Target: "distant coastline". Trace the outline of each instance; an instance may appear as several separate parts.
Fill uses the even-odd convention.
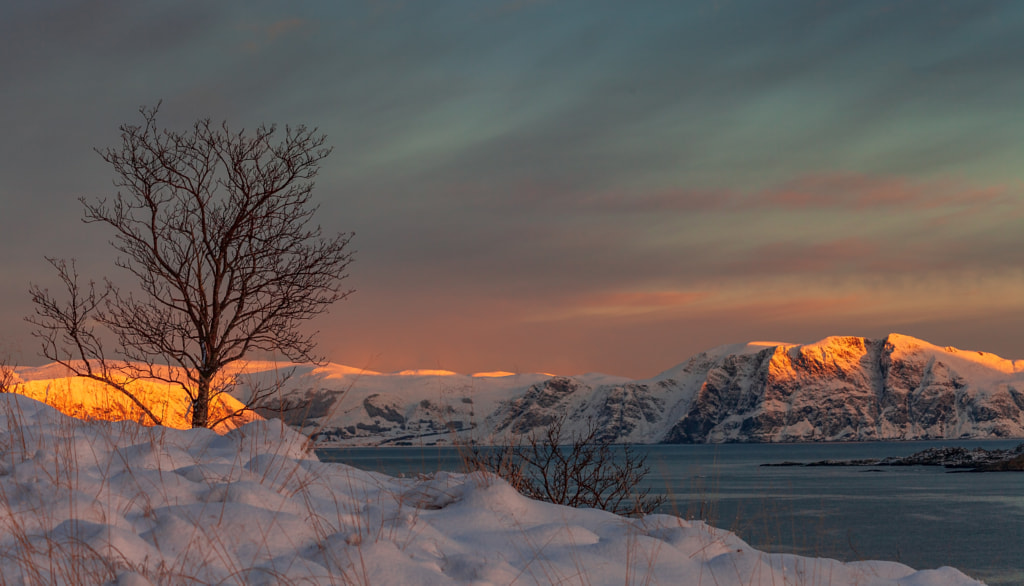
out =
[[[890,457],[875,459],[834,460],[830,459],[810,462],[796,462],[788,461],[776,463],[765,463],[760,466],[771,467],[800,466],[804,467],[825,466],[863,466],[867,467],[890,466],[940,466],[965,472],[981,472],[1024,471],[1024,442],[1011,449],[995,449],[952,447],[929,448],[904,457]]]

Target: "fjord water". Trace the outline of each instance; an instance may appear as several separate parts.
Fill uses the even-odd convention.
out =
[[[707,520],[715,526],[732,530],[757,549],[847,560],[877,559],[898,561],[920,570],[949,565],[990,584],[1024,584],[1024,473],[955,473],[940,467],[765,467],[760,464],[905,456],[930,447],[953,446],[1013,449],[1021,440],[975,441],[945,441],[785,444],[653,445],[633,447],[647,454],[651,472],[645,483],[669,499],[660,512]],[[393,475],[462,470],[459,451],[449,446],[325,449],[316,451],[323,461],[336,461]]]

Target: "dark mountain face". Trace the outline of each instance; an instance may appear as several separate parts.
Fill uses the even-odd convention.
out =
[[[316,405],[324,405],[323,413],[314,409],[301,425],[316,428],[321,439],[360,444],[449,442],[460,438],[487,443],[500,442],[502,437],[541,431],[559,417],[565,417],[564,430],[572,434],[596,425],[601,440],[635,443],[846,441],[957,438],[1024,437],[1024,364],[988,354],[938,347],[910,337],[894,334],[882,339],[833,337],[808,345],[760,343],[722,347],[704,352],[652,379],[634,382],[596,374],[574,377],[531,375],[520,384],[474,379],[452,379],[443,385],[433,378],[369,377],[354,381],[350,395],[336,405],[327,391],[318,391]]]
[[[672,443],[731,441],[762,442],[959,438],[964,437],[1014,437],[1024,435],[1020,388],[1024,388],[1011,362],[990,355],[938,348],[906,336],[893,335],[881,340],[831,337],[817,344],[802,346],[774,346],[755,353],[723,356],[709,368],[689,410],[668,430],[662,441]]]

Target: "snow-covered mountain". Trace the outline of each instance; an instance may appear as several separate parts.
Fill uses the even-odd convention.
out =
[[[390,374],[371,373],[334,365],[318,368],[299,366],[283,391],[283,397],[306,405],[285,415],[288,421],[321,442],[351,445],[429,445],[461,439],[489,443],[507,434],[523,434],[542,428],[564,414],[567,429],[578,431],[595,424],[605,440],[640,443],[846,441],[898,439],[1024,437],[1024,361],[1011,361],[986,353],[939,347],[908,336],[892,334],[883,339],[832,337],[807,345],[760,342],[719,347],[697,355],[651,379],[638,381],[598,374],[567,377],[536,374],[485,373],[465,376],[443,371],[408,371]],[[265,376],[251,366],[248,376]]]
[[[16,367],[11,372],[11,387],[0,391],[11,391],[44,402],[66,414],[82,419],[115,421],[120,420],[148,422],[149,418],[122,393],[100,382],[83,377],[73,377],[69,369],[57,363],[36,367]],[[181,386],[156,380],[141,379],[128,383],[130,390],[168,427],[182,429],[191,428],[190,401]],[[238,411],[243,405],[229,394],[221,394],[212,401],[211,414],[216,418]],[[214,429],[221,433],[260,418],[249,411],[245,411],[218,424]],[[273,372],[266,364],[253,363],[257,367]]]
[[[887,338],[831,337],[811,345],[768,345],[759,349],[749,346],[739,352],[718,350],[704,353],[660,376],[672,379],[695,375],[702,381],[690,390],[694,393],[686,413],[659,440],[668,443],[738,441],[776,442],[797,441],[835,441],[1024,436],[1024,361],[1007,360],[991,354],[939,347],[911,337],[891,333]]]

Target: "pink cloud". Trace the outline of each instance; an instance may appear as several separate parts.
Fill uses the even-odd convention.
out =
[[[604,291],[573,296],[562,297],[554,307],[549,306],[532,312],[530,321],[547,321],[580,318],[604,317],[609,318],[638,316],[646,314],[677,311],[687,308],[709,295],[705,292],[664,290],[660,291],[641,291],[619,290],[617,291]]]
[[[899,270],[900,266],[889,266],[889,261],[879,264],[877,260],[884,257],[878,245],[860,238],[844,238],[808,244],[793,242],[774,242],[752,250],[747,257],[739,261],[734,268],[739,272],[758,274],[826,273],[834,269],[846,270],[852,265],[861,267],[878,269],[885,268]]]
[[[1005,198],[1008,191],[1006,186],[975,187],[953,179],[918,181],[899,176],[882,176],[845,172],[834,172],[804,175],[777,187],[758,192],[747,199],[748,203],[765,207],[781,207],[791,209],[841,209],[860,210],[890,208],[925,211],[946,208],[970,208],[987,206]]]
[[[680,291],[617,291],[604,293],[581,299],[580,307],[608,307],[632,309],[667,308],[688,305],[706,296],[703,292]]]

